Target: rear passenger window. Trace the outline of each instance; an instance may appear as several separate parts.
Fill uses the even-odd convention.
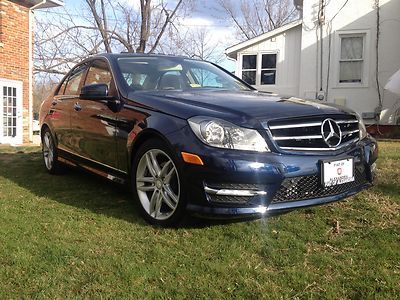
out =
[[[71,74],[68,79],[68,82],[66,86],[64,94],[67,95],[78,95],[78,91],[80,82],[84,73],[86,69],[86,64],[84,65],[78,66]]]
[[[95,60],[89,69],[84,85],[98,84],[102,83],[103,84],[107,84],[109,89],[111,84],[112,78],[111,72],[106,62],[101,60]]]

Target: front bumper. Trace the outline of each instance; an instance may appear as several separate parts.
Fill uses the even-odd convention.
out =
[[[335,153],[298,153],[294,154],[270,153],[251,153],[244,151],[217,149],[205,145],[195,139],[195,143],[190,145],[174,144],[178,154],[182,151],[194,153],[200,156],[204,162],[204,166],[189,165],[182,162],[182,170],[185,181],[188,200],[187,210],[204,215],[215,215],[224,217],[235,216],[273,214],[287,211],[302,207],[314,206],[341,200],[371,186],[374,178],[375,162],[377,158],[377,144],[373,138],[368,137],[354,145]],[[321,160],[342,159],[347,157],[354,157],[356,181],[350,184],[344,184],[332,189],[322,187],[320,183],[320,164]],[[168,138],[180,140],[194,140],[189,136],[181,137],[182,133],[190,136],[191,132],[180,132]]]

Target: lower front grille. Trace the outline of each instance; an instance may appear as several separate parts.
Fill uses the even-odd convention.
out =
[[[345,192],[362,185],[367,182],[365,171],[363,167],[355,167],[355,180],[352,182],[342,184],[329,187],[323,187],[319,176],[318,175],[289,178],[286,179],[282,182],[281,186],[275,195],[271,203],[276,203],[311,199],[337,195]]]
[[[212,195],[208,195],[209,198],[211,202],[222,204],[246,204],[252,200],[254,196],[247,196],[249,197],[241,196],[230,196]]]

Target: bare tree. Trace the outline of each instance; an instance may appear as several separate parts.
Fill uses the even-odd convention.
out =
[[[35,118],[38,116],[40,110],[40,106],[43,100],[50,94],[53,89],[57,85],[58,81],[55,81],[50,78],[47,78],[43,80],[37,80],[34,82],[33,89],[33,114]]]
[[[224,46],[220,41],[216,40],[211,31],[204,27],[194,27],[187,29],[183,26],[179,27],[178,34],[177,34],[176,30],[169,32],[169,43],[164,44],[161,50],[164,52],[169,54],[182,55],[203,60],[211,61],[215,63],[221,62],[225,56],[223,52]]]
[[[71,65],[91,55],[101,52],[153,52],[159,49],[166,32],[173,24],[177,16],[184,16],[190,7],[191,0],[176,0],[173,5],[162,0],[140,0],[140,8],[137,9],[126,2],[116,2],[109,0],[85,0],[85,5],[74,13],[64,7],[62,11],[55,12],[51,11],[44,12],[36,18],[37,28],[35,35],[35,46],[34,50],[35,62],[35,73],[63,74],[69,69]]]
[[[241,40],[247,40],[266,32],[272,30],[292,21],[298,17],[298,13],[293,4],[293,0],[218,0],[218,3],[224,13],[230,20],[233,26],[235,26],[237,33],[237,38]]]

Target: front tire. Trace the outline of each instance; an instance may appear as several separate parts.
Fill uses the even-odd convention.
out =
[[[149,140],[140,147],[133,161],[132,170],[132,187],[133,191],[139,211],[146,221],[152,224],[166,227],[175,225],[181,221],[184,215],[186,206],[186,201],[184,185],[184,181],[182,177],[182,172],[179,167],[179,163],[174,154],[164,143],[158,140]]]

